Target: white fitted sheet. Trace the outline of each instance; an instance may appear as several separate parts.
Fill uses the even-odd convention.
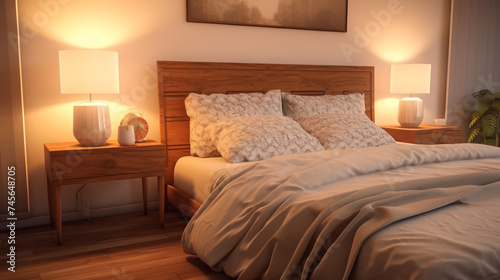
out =
[[[221,157],[202,158],[190,156],[186,156],[179,159],[174,170],[174,183],[175,187],[197,201],[203,203],[212,191],[212,187],[210,183],[211,178],[214,173],[219,170],[237,167],[246,164],[250,164],[249,162],[235,163],[229,163]],[[432,164],[416,169],[412,167],[406,167],[379,173],[371,176],[381,177],[377,179],[389,180],[395,183],[401,181],[409,179],[419,179],[478,172],[490,170],[492,165],[498,165],[498,159],[484,159],[478,161],[473,165],[468,162],[441,163],[440,165]],[[338,192],[364,188],[365,184],[363,182],[366,176],[358,176],[344,181],[343,184],[338,184]],[[286,155],[287,158],[302,157],[307,156],[307,154]],[[401,143],[397,145],[413,145],[415,144]],[[321,153],[322,151],[315,153]]]
[[[240,163],[230,163],[221,157],[202,158],[190,156],[186,156],[179,159],[175,165],[174,174],[174,183],[175,187],[194,199],[199,202],[204,202],[211,192],[210,179],[215,172],[219,170],[232,168],[246,164],[246,162]]]

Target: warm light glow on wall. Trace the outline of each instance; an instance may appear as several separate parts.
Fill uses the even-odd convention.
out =
[[[395,63],[399,63],[413,60],[415,56],[419,55],[421,51],[424,47],[419,45],[419,43],[415,43],[411,40],[406,40],[400,37],[396,38],[392,37],[387,40],[381,40],[374,43],[371,50],[375,55],[388,62]]]
[[[400,98],[395,98],[390,97],[386,98],[383,98],[376,101],[375,104],[377,114],[375,118],[377,124],[383,125],[386,124],[392,124],[396,123],[396,113],[398,109],[399,99]]]
[[[148,30],[157,26],[158,22],[144,11],[134,9],[135,5],[127,5],[124,1],[120,3],[113,1],[86,1],[79,1],[42,1],[37,5],[24,6],[28,10],[23,12],[33,16],[23,18],[21,24],[21,33],[28,38],[39,34],[78,48],[89,49],[101,49],[108,48],[135,39],[139,36],[143,36]]]
[[[122,43],[127,40],[129,36],[133,36],[134,32],[136,28],[130,24],[130,20],[123,18],[123,15],[109,13],[105,14],[101,14],[97,11],[92,12],[81,12],[81,14],[87,14],[87,16],[79,16],[76,14],[68,13],[61,15],[60,24],[54,24],[52,30],[48,30],[51,34],[67,44],[80,48],[107,48]]]
[[[428,32],[427,34],[423,33],[428,31],[415,27],[415,22],[408,20],[407,22],[401,14],[400,17],[392,21],[385,27],[383,27],[377,36],[373,38],[369,50],[377,56],[386,61],[392,63],[399,63],[412,60],[423,53],[436,38],[434,36],[435,31]]]
[[[414,39],[409,35],[399,34],[394,36],[388,37],[387,40],[377,40],[372,46],[371,51],[377,56],[389,62],[394,63],[399,63],[413,60],[416,56],[421,55],[422,51],[427,48],[427,43],[423,41]]]

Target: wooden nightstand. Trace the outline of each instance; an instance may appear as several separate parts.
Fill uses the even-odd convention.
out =
[[[62,185],[136,178],[142,178],[144,213],[147,216],[147,177],[158,177],[158,192],[160,224],[162,228],[164,224],[165,192],[164,180],[166,161],[165,144],[153,141],[147,141],[128,146],[121,146],[115,141],[108,141],[106,145],[97,147],[84,147],[75,142],[44,144],[49,208],[51,224],[56,227],[58,245],[62,245],[62,220],[60,191]]]
[[[403,128],[398,125],[385,125],[379,126],[390,134],[396,141],[403,142],[419,144],[443,144],[462,143],[462,128],[454,126],[442,126],[436,125],[422,124],[417,128]]]

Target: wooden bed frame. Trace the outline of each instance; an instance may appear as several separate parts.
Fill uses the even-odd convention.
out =
[[[167,161],[166,166],[167,202],[171,203],[186,215],[192,216],[201,204],[174,187],[173,183],[174,165],[180,157],[190,155],[189,120],[185,110],[184,101],[189,93],[211,94],[216,93],[234,93],[265,92],[272,89],[277,89],[295,94],[310,95],[321,95],[325,94],[336,95],[354,93],[365,93],[366,115],[374,121],[374,66],[339,66],[317,65],[267,64],[191,62],[157,61],[161,141],[166,145]]]

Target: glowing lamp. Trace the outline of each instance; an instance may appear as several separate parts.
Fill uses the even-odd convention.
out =
[[[92,94],[119,94],[119,74],[118,53],[113,51],[93,50],[61,50],[59,54],[60,78],[61,94],[89,94],[89,101],[73,106],[73,134],[77,141],[83,146],[100,146],[104,145],[111,134],[111,126],[108,106],[102,103],[92,101]]]
[[[423,102],[420,98],[411,96],[413,94],[429,94],[430,90],[431,64],[399,64],[391,66],[390,94],[410,94],[410,96],[403,98],[399,101],[398,116],[398,121],[402,127],[415,128],[419,126],[423,119]]]

